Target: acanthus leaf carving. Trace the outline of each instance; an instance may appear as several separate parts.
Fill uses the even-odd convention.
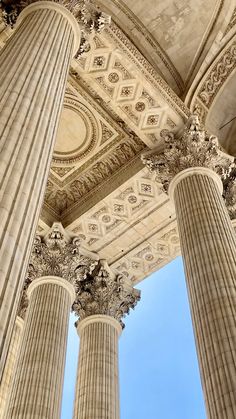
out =
[[[232,220],[236,220],[236,158],[229,167],[228,170],[222,170],[221,176],[223,184],[223,197],[225,201],[226,206],[228,210],[229,215]]]
[[[92,254],[92,252],[87,252],[81,246],[81,242],[80,237],[72,236],[65,231],[60,223],[54,223],[52,227],[45,236],[36,236],[34,242],[29,264],[27,278],[28,283],[32,282],[34,279],[46,276],[55,276],[63,278],[74,285],[76,279],[78,275],[78,271],[83,272],[84,278],[87,274],[91,274],[97,263],[98,257],[96,254]]]
[[[155,172],[157,175],[156,180],[162,184],[164,191],[167,191],[171,180],[180,172],[186,169],[194,167],[205,167],[213,170],[220,174],[223,168],[227,168],[231,163],[230,156],[226,156],[221,150],[216,137],[208,133],[200,124],[198,116],[193,114],[188,120],[181,136],[178,139],[172,132],[166,132],[164,139],[166,146],[165,150],[159,154],[152,151],[147,153],[142,156],[142,160],[151,172]]]
[[[105,27],[110,25],[111,17],[98,9],[98,7],[90,0],[49,0],[63,5],[73,14],[79,25],[81,30],[81,38],[77,53],[76,52],[76,58],[78,58],[84,53],[89,51],[91,39],[97,33],[101,33]],[[38,1],[39,0],[0,0],[0,7],[5,24],[13,28],[21,11],[29,5]]]
[[[73,305],[73,309],[78,316],[80,320],[95,314],[106,315],[113,317],[121,323],[122,327],[125,327],[121,319],[127,314],[128,314],[130,309],[135,307],[135,306],[140,299],[140,291],[133,287],[131,280],[122,275],[113,273],[105,260],[100,260],[98,264],[90,275],[89,273],[85,276],[79,274],[75,285],[76,293],[76,300]]]

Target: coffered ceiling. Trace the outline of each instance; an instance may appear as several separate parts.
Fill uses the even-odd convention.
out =
[[[221,45],[217,40],[225,36],[229,37],[233,30],[235,1],[171,0],[165,1],[145,0],[126,0],[98,0],[101,8],[113,16],[111,25],[91,41],[91,50],[72,62],[53,158],[38,229],[42,233],[47,231],[54,221],[61,221],[64,227],[80,237],[86,247],[96,252],[118,271],[130,277],[136,283],[174,258],[180,251],[174,208],[156,180],[142,165],[140,155],[149,148],[163,149],[163,138],[167,131],[179,132],[190,112],[181,99],[195,84],[199,82],[216,55]],[[0,46],[4,45],[11,32],[0,23]],[[207,115],[208,110],[199,96],[197,100],[200,108]]]

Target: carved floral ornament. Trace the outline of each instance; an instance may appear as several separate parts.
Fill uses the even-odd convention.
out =
[[[164,191],[167,191],[171,180],[180,172],[186,169],[194,167],[205,167],[213,170],[219,174],[223,179],[228,171],[232,164],[232,158],[221,150],[218,140],[215,136],[211,135],[201,126],[197,115],[193,114],[188,120],[181,135],[177,137],[172,132],[166,132],[164,139],[166,146],[163,152],[158,154],[153,151],[143,154],[142,159],[143,162],[151,172],[155,171],[157,175],[156,180],[162,184]]]
[[[120,322],[121,326],[125,327],[121,319],[128,313],[132,307],[132,310],[140,299],[140,291],[134,288],[130,279],[122,275],[113,273],[105,260],[100,260],[98,264],[93,271],[92,274],[87,273],[86,277],[81,276],[81,279],[77,279],[75,289],[76,287],[76,300],[72,308],[81,320],[89,316],[98,314],[111,316]]]
[[[236,220],[236,164],[235,159],[234,161],[229,167],[229,168],[222,173],[223,191],[223,197],[225,201],[227,209],[228,209],[229,215],[232,220]]]
[[[81,40],[75,58],[79,58],[84,52],[88,52],[90,49],[90,39],[97,33],[102,32],[105,27],[111,23],[111,17],[100,10],[93,2],[93,0],[47,0],[58,3],[66,7],[75,17],[81,29]],[[14,27],[18,16],[22,10],[30,4],[39,1],[37,0],[0,0],[0,8],[2,12],[2,16],[7,26]]]
[[[30,282],[37,278],[45,276],[57,276],[65,279],[74,285],[76,280],[76,276],[86,277],[87,273],[91,273],[98,262],[98,256],[94,253],[87,251],[81,245],[81,240],[77,237],[71,237],[68,232],[65,231],[60,223],[54,223],[52,227],[45,236],[36,236],[33,247],[28,269],[27,281]]]
[[[188,120],[182,134],[177,139],[172,132],[167,132],[164,139],[166,146],[164,152],[158,154],[153,151],[147,153],[142,156],[142,160],[151,172],[157,172],[156,180],[161,183],[165,192],[167,192],[170,182],[179,172],[192,167],[205,167],[213,170],[221,177],[223,185],[223,197],[231,219],[236,219],[236,159],[222,151],[219,145],[218,140],[215,136],[211,135],[200,125],[198,116],[194,113]]]
[[[52,227],[45,236],[36,236],[33,247],[28,270],[28,274],[25,283],[18,313],[24,318],[28,303],[27,294],[26,292],[29,285],[34,279],[46,276],[55,276],[63,278],[70,282],[75,287],[76,295],[76,299],[72,308],[81,320],[90,315],[101,314],[111,316],[118,320],[123,325],[121,318],[130,312],[128,311],[135,306],[140,297],[140,292],[134,288],[132,282],[123,275],[113,273],[105,260],[100,260],[97,254],[89,251],[82,247],[80,239],[69,234],[60,223],[54,223]]]

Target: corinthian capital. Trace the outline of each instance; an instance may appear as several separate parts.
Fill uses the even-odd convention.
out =
[[[84,277],[78,277],[75,285],[76,291],[76,300],[73,306],[75,312],[81,320],[89,316],[98,314],[111,316],[120,322],[123,328],[124,326],[121,319],[127,314],[128,314],[130,309],[135,307],[135,306],[140,299],[140,291],[134,288],[131,281],[124,276],[115,274],[109,267],[105,260],[100,260],[98,265],[95,268],[91,274],[89,273]]]
[[[164,139],[166,147],[162,153],[158,153],[153,150],[144,154],[142,158],[143,163],[147,166],[150,171],[155,171],[157,175],[157,181],[163,184],[163,190],[167,191],[171,180],[180,172],[186,169],[194,167],[205,167],[213,170],[220,174],[224,171],[231,165],[232,159],[221,150],[216,137],[208,133],[200,124],[198,116],[194,114],[189,118],[181,135],[177,137],[172,133],[167,133]]]
[[[92,36],[96,33],[100,33],[106,26],[110,24],[111,19],[110,16],[99,10],[99,9],[95,4],[94,6],[93,0],[46,0],[48,1],[52,1],[60,4],[66,7],[75,17],[80,27],[81,33],[81,38],[80,45],[78,45],[78,51],[76,55],[78,57],[84,52],[88,52],[90,48],[90,41]],[[18,16],[23,9],[30,4],[37,2],[39,0],[0,0],[0,7],[5,24],[14,27]]]
[[[87,274],[92,274],[99,258],[96,254],[88,251],[81,246],[80,239],[68,233],[60,223],[54,223],[45,236],[36,236],[33,247],[30,259],[27,280],[30,282],[36,278],[47,276],[55,276],[63,278],[74,284],[79,274],[81,278],[86,277]]]

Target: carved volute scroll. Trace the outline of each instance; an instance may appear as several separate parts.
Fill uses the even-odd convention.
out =
[[[164,191],[167,191],[171,180],[180,172],[186,169],[194,167],[205,167],[214,170],[220,175],[228,170],[232,162],[232,159],[222,151],[218,143],[218,139],[214,136],[209,134],[200,124],[198,116],[193,114],[188,120],[184,129],[181,135],[177,137],[171,132],[167,133],[164,139],[166,146],[164,151],[159,154],[154,151],[150,151],[142,156],[143,163],[147,166],[150,171],[155,171],[157,175],[156,181],[162,183]]]
[[[78,316],[80,320],[82,320],[89,316],[99,314],[113,317],[121,323],[122,327],[125,327],[121,319],[127,314],[128,314],[130,309],[135,307],[135,306],[140,299],[140,291],[134,288],[132,282],[126,277],[122,275],[116,274],[111,270],[105,260],[100,260],[99,263],[92,272],[85,275],[83,269],[77,271],[76,290],[76,300],[73,306],[73,309]]]
[[[31,283],[34,279],[46,276],[55,276],[63,278],[73,284],[75,283],[76,273],[79,268],[82,276],[85,276],[92,273],[98,261],[99,257],[94,253],[88,251],[81,246],[81,242],[79,238],[68,233],[60,223],[54,223],[45,236],[36,236],[31,254],[26,282]]]

